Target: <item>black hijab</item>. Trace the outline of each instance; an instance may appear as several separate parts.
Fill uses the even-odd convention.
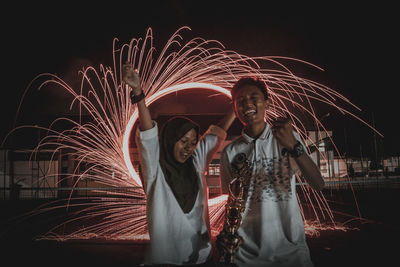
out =
[[[199,187],[198,182],[198,177],[193,164],[193,157],[191,157],[183,163],[176,161],[174,155],[174,147],[177,141],[179,141],[189,130],[194,129],[196,132],[198,142],[199,136],[199,126],[188,118],[184,117],[174,117],[166,122],[161,132],[160,139],[160,164],[166,180],[172,191],[177,201],[181,207],[184,213],[190,212],[194,205],[197,195]]]

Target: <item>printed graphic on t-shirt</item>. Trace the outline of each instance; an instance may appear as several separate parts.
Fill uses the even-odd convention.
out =
[[[261,202],[266,200],[278,202],[279,201],[285,201],[289,200],[292,196],[291,186],[290,182],[291,176],[289,170],[289,166],[288,157],[278,159],[276,158],[261,158],[257,159],[257,161],[253,163],[253,170],[255,170],[253,177],[250,183],[249,188],[248,194],[251,201]]]

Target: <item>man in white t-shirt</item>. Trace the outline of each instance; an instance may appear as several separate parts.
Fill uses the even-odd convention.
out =
[[[221,158],[221,181],[223,193],[228,193],[228,187],[233,178],[232,164],[234,157],[240,153],[244,153],[250,163],[251,173],[247,179],[245,207],[238,233],[243,241],[235,252],[234,263],[239,266],[313,266],[305,237],[304,226],[296,195],[295,180],[295,171],[301,172],[310,186],[316,190],[322,190],[324,182],[317,166],[305,151],[304,145],[288,120],[278,119],[271,124],[267,123],[264,116],[270,104],[267,89],[264,82],[251,77],[247,77],[239,80],[232,89],[232,99],[235,112],[244,127],[242,135],[224,148]]]

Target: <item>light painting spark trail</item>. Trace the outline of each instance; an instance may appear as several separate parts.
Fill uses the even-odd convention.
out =
[[[211,90],[230,99],[229,89],[240,77],[252,75],[262,79],[267,85],[272,104],[266,115],[267,120],[282,116],[289,116],[300,136],[318,149],[318,145],[309,140],[306,128],[302,121],[304,116],[313,119],[320,133],[327,131],[315,112],[314,103],[320,103],[340,111],[343,115],[350,116],[377,131],[350,110],[361,111],[351,101],[332,89],[315,81],[297,76],[283,63],[293,62],[321,70],[316,66],[300,59],[272,56],[251,57],[228,50],[218,40],[207,40],[198,37],[185,41],[184,32],[191,30],[187,27],[182,27],[173,34],[155,59],[156,50],[153,46],[153,34],[150,27],[144,38],[134,39],[119,46],[117,38],[113,40],[112,67],[100,65],[98,70],[92,66],[84,68],[79,72],[81,79],[80,88],[73,88],[59,76],[49,73],[40,74],[35,80],[44,79],[38,89],[51,85],[53,90],[65,90],[74,97],[69,108],[78,107],[80,119],[76,121],[66,118],[58,118],[48,129],[48,135],[42,138],[35,151],[52,148],[54,155],[60,151],[74,158],[76,168],[70,173],[62,173],[59,183],[65,180],[72,181],[72,189],[64,204],[53,203],[34,212],[38,214],[65,207],[71,210],[81,208],[73,213],[73,217],[52,228],[43,238],[54,238],[60,240],[79,238],[94,238],[144,240],[148,239],[146,220],[145,197],[139,175],[133,166],[129,142],[131,133],[137,119],[137,111],[135,106],[130,104],[129,94],[130,90],[122,81],[121,67],[123,63],[129,62],[138,70],[142,79],[141,84],[146,96],[148,106],[169,94],[188,89]],[[337,223],[322,193],[314,191],[303,184],[301,193],[307,201],[307,205],[312,206],[313,214],[310,219],[303,213],[307,233],[314,236],[325,227],[335,227],[339,229],[344,226]],[[210,200],[210,218],[213,235],[222,227],[223,208],[227,197],[223,195]],[[82,198],[74,198],[73,193],[79,182],[86,178],[105,188],[92,191],[98,195]],[[71,128],[63,131],[55,130],[55,126],[62,121],[70,123]],[[81,122],[82,113],[91,117],[91,122]],[[97,222],[90,224],[79,224],[87,220]],[[68,231],[65,230],[67,225],[77,225]],[[26,127],[22,125],[14,130]],[[298,176],[299,182],[304,180]]]

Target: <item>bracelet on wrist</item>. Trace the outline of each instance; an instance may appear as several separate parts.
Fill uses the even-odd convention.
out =
[[[131,102],[133,104],[137,103],[146,97],[145,96],[145,95],[143,91],[140,91],[142,92],[138,95],[135,95],[132,90],[130,94]]]

